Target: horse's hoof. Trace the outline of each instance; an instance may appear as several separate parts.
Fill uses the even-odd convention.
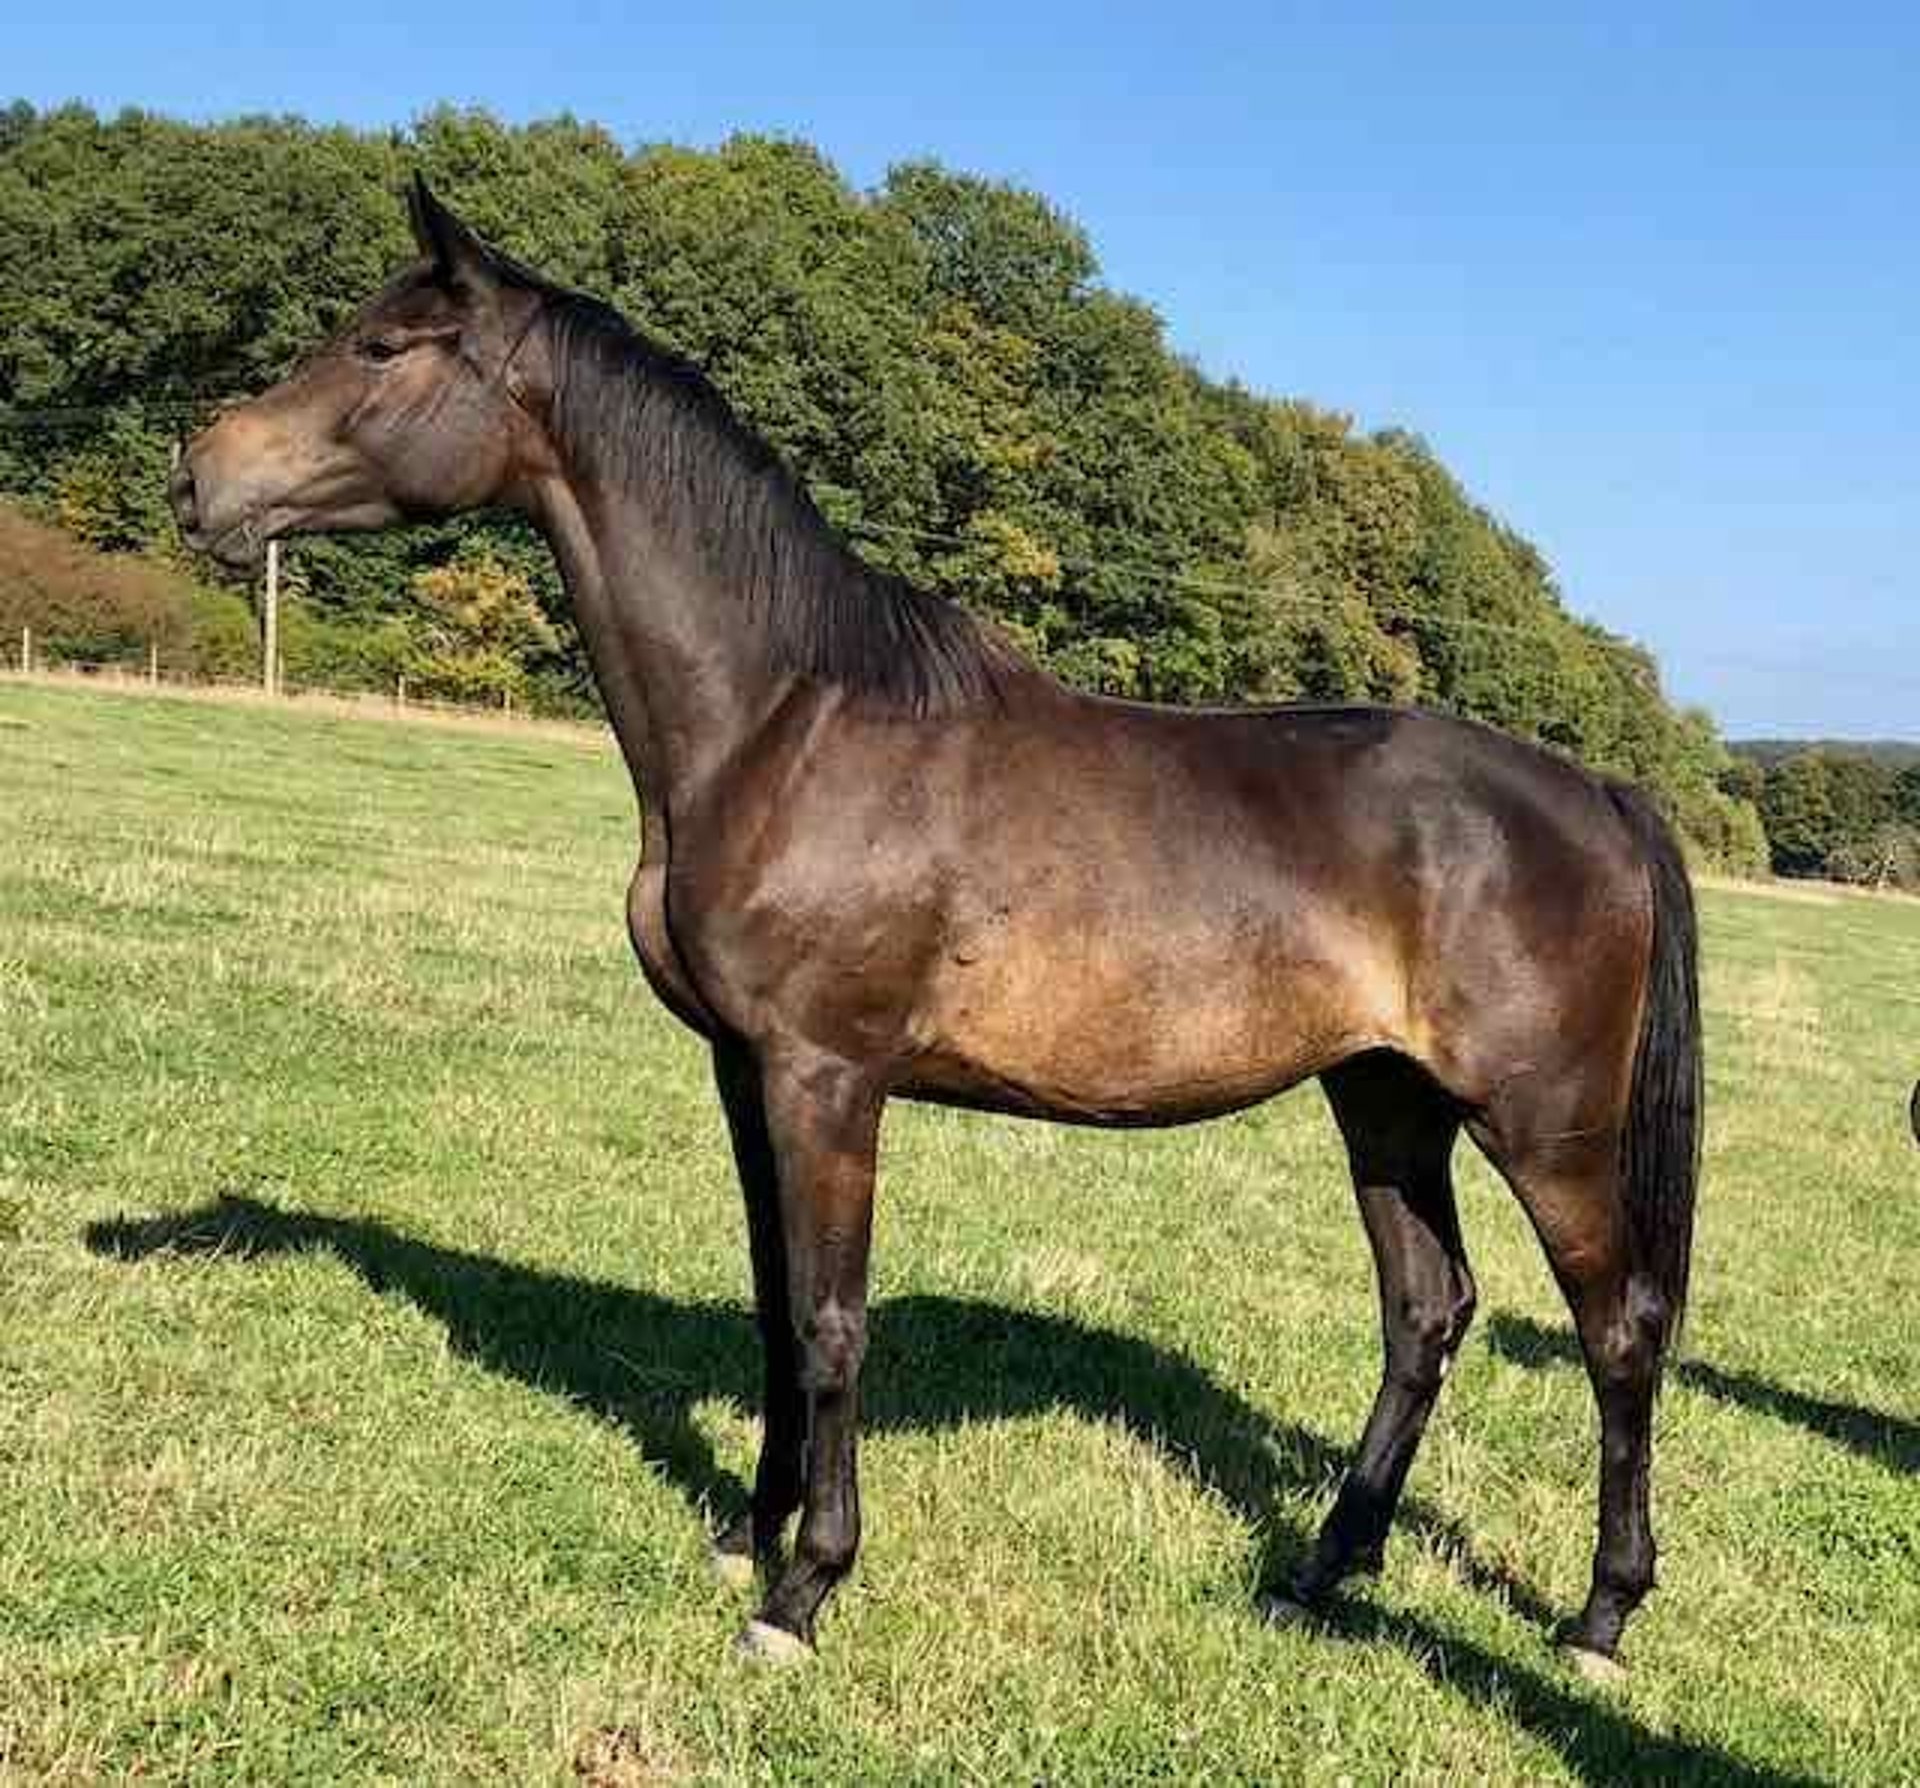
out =
[[[717,1583],[730,1590],[744,1589],[752,1584],[755,1574],[755,1561],[751,1554],[727,1550],[715,1546],[709,1553],[710,1570]]]
[[[1281,1628],[1309,1624],[1314,1617],[1313,1611],[1307,1604],[1284,1592],[1275,1590],[1262,1594],[1258,1605],[1263,1622],[1270,1627]]]
[[[813,1647],[793,1633],[765,1621],[755,1619],[748,1622],[736,1642],[736,1652],[742,1657],[758,1664],[786,1667],[810,1659],[813,1655]]]
[[[1561,1649],[1570,1667],[1586,1681],[1598,1687],[1613,1689],[1625,1684],[1628,1674],[1627,1669],[1615,1658],[1576,1643],[1563,1642]]]

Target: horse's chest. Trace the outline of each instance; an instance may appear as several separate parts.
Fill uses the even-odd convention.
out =
[[[628,892],[628,933],[644,975],[656,995],[683,1022],[704,1035],[713,1035],[715,1020],[700,997],[672,937],[667,921],[665,865],[643,861],[636,870]]]

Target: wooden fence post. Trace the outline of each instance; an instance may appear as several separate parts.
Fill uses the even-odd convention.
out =
[[[20,668],[23,675],[31,672],[32,664],[32,642],[30,625],[23,624],[21,634],[21,651]]]
[[[263,688],[268,697],[277,694],[279,685],[278,662],[278,607],[279,561],[277,540],[268,540],[266,548],[263,611]]]

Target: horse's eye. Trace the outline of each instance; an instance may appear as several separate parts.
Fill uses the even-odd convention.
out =
[[[391,340],[375,337],[362,341],[358,346],[359,355],[366,360],[376,363],[385,363],[397,357],[404,351],[402,345]]]

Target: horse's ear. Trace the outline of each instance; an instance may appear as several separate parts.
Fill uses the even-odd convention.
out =
[[[493,270],[493,256],[481,239],[434,195],[423,177],[416,171],[409,193],[408,209],[416,242],[423,256],[432,261],[439,276],[444,280],[489,275]]]

